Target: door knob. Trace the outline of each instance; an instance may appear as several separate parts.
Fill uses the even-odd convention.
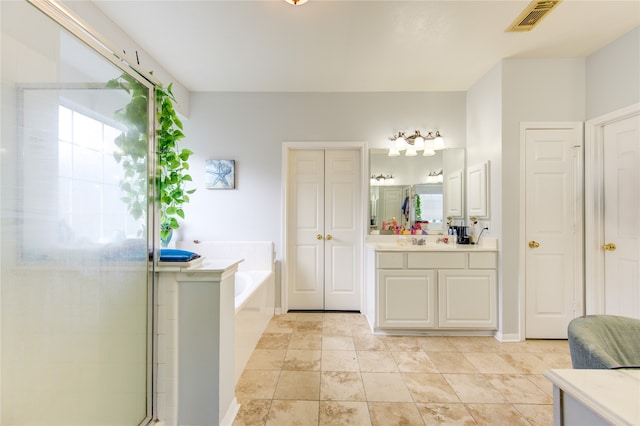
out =
[[[317,234],[316,239],[318,240],[322,240],[323,238],[321,234]]]
[[[538,248],[540,245],[541,244],[537,242],[532,240],[531,242],[530,240],[528,244],[530,248]]]
[[[617,247],[616,246],[614,243],[610,243],[603,245],[603,249],[606,251],[615,251]]]
[[[332,240],[332,238],[333,238],[331,234],[328,234],[326,237],[327,240]]]

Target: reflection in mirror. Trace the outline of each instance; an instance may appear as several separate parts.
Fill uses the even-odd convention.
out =
[[[426,157],[421,156],[409,157],[389,157],[384,149],[370,149],[370,233],[392,234],[403,230],[409,234],[413,228],[415,233],[445,233],[447,197],[447,174],[465,171],[465,154],[463,148],[451,148],[441,151],[436,151],[436,156]],[[465,191],[461,187],[457,192],[461,194]]]
[[[425,228],[424,224],[428,224],[427,230],[442,232],[444,219],[443,214],[443,187],[442,183],[426,183],[424,184],[417,184],[414,186],[415,196],[414,200],[415,222],[420,224],[421,229]]]

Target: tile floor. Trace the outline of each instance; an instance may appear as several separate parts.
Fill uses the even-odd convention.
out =
[[[236,387],[236,397],[241,406],[234,425],[385,425],[432,425],[445,424],[468,425],[552,425],[552,384],[540,374],[550,368],[572,368],[567,341],[533,340],[517,343],[501,343],[491,337],[432,337],[378,336],[372,334],[363,315],[342,313],[290,313],[274,317],[263,334]]]

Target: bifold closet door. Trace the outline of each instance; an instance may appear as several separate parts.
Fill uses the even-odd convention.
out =
[[[288,252],[288,308],[296,310],[360,310],[361,269],[361,251],[359,239],[361,225],[360,204],[361,197],[360,172],[361,167],[359,151],[350,149],[338,150],[291,150],[290,193],[288,235],[292,247]]]

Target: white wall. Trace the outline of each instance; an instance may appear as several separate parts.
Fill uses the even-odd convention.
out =
[[[153,71],[153,75],[165,86],[173,82],[173,92],[178,102],[175,106],[177,111],[185,117],[189,117],[189,102],[190,92],[143,49],[130,37],[112,21],[103,14],[91,1],[79,1],[63,0],[64,5],[81,19],[83,23],[93,29],[117,54],[122,56],[131,64],[135,65],[139,62],[139,68],[146,72]]]
[[[518,239],[520,225],[520,151],[519,130],[520,122],[531,121],[585,121],[640,101],[640,26],[586,58],[554,59],[507,59],[487,74],[467,92],[468,133],[467,140],[468,165],[488,158],[491,162],[491,213],[490,228],[492,234],[498,233],[501,257],[501,333],[506,336],[519,334],[518,285],[519,274],[518,255],[520,245],[525,242]],[[502,140],[499,148],[492,142],[493,138]],[[495,126],[501,126],[500,135],[496,131]],[[496,215],[496,209],[501,209],[501,217]],[[495,174],[502,172],[501,181]],[[501,167],[496,167],[495,162],[501,162]]]
[[[586,81],[587,90],[586,105],[586,119],[588,120],[636,103],[640,101],[640,28],[639,26],[593,54],[587,58]]]
[[[197,190],[185,208],[186,218],[179,231],[183,240],[269,240],[275,242],[277,257],[281,259],[282,142],[321,141],[325,142],[356,141],[368,142],[370,148],[387,148],[388,138],[399,131],[411,131],[415,129],[440,129],[449,147],[464,147],[466,143],[466,129],[465,94],[461,92],[439,93],[301,93],[297,94],[277,93],[193,93],[191,99],[191,119],[185,123],[186,146],[196,153],[190,159],[192,176]],[[206,159],[236,159],[236,190],[207,190],[204,186],[204,163]]]
[[[187,217],[180,231],[179,239],[263,239],[275,241],[278,254],[281,246],[281,145],[283,141],[367,141],[370,148],[384,148],[389,136],[401,130],[440,128],[449,146],[468,148],[468,166],[490,160],[490,235],[500,238],[502,274],[500,281],[503,312],[501,318],[506,334],[518,332],[518,251],[520,166],[519,123],[523,121],[583,121],[640,101],[640,26],[586,58],[558,59],[507,59],[498,64],[466,93],[329,93],[325,94],[195,93],[189,103],[189,94],[134,42],[89,2],[65,2],[101,33],[129,53],[139,50],[143,68],[154,69],[161,82],[175,81],[181,112],[193,118],[185,122],[187,138],[185,145],[196,152],[191,161],[196,192],[186,209]],[[237,191],[214,191],[203,189],[203,160],[228,158],[237,160]]]
[[[489,161],[490,165],[489,174],[489,218],[479,220],[477,231],[479,232],[486,225],[490,230],[484,232],[483,236],[488,235],[497,239],[501,248],[502,230],[502,98],[502,64],[498,64],[467,91],[467,166],[474,166]],[[498,280],[499,288],[502,284],[501,270],[501,250],[499,254]],[[501,313],[499,320],[501,325],[503,316]],[[498,306],[503,307],[502,302]]]
[[[536,121],[585,121],[585,58],[572,58],[570,59],[507,59],[502,62],[502,205],[502,314],[503,327],[502,332],[505,336],[519,333],[519,251],[524,241],[519,240],[520,220],[520,154],[520,123]]]
[[[427,179],[428,173],[443,170],[443,151],[436,151],[436,155],[424,157],[420,151],[416,157],[407,157],[403,155],[389,157],[386,151],[370,155],[370,162],[369,166],[372,174],[391,174],[394,178],[394,185],[413,185],[417,183],[425,183]]]

